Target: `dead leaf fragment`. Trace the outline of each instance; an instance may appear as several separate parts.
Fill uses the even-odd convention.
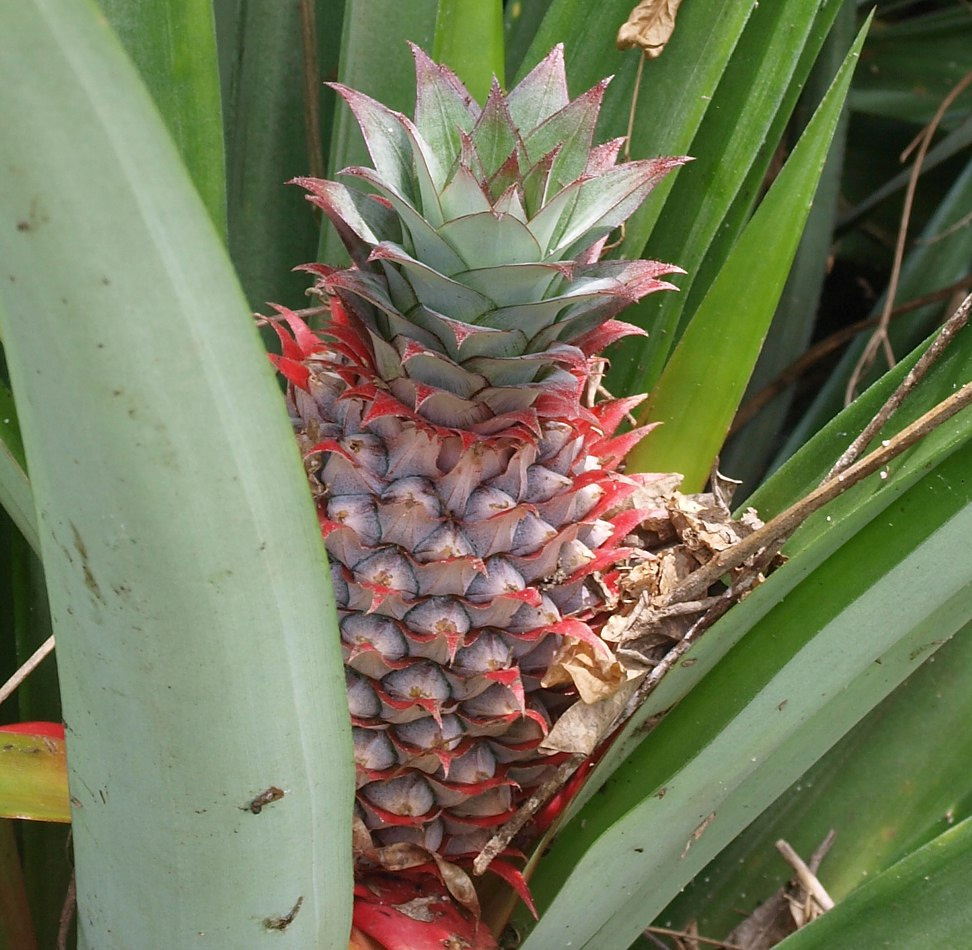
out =
[[[617,692],[625,678],[621,665],[610,653],[597,651],[587,642],[568,639],[542,680],[542,685],[546,688],[567,683],[572,683],[582,701],[589,704],[606,698]]]
[[[563,752],[589,755],[593,753],[602,739],[616,722],[646,674],[639,674],[625,682],[616,693],[594,703],[576,702],[561,715],[541,744],[541,750],[547,752]]]
[[[617,35],[616,44],[618,48],[624,50],[637,46],[641,48],[646,56],[653,59],[660,56],[674,32],[676,15],[682,0],[642,0],[631,12],[626,23],[621,26]]]

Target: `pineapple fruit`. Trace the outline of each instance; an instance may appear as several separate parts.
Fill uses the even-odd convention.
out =
[[[617,564],[631,553],[623,544],[641,515],[623,504],[641,482],[617,467],[645,430],[614,434],[623,417],[640,399],[595,399],[604,346],[636,330],[613,317],[647,293],[672,287],[661,278],[679,268],[652,261],[599,260],[609,235],[638,208],[655,183],[681,159],[617,162],[622,140],[591,146],[606,80],[571,102],[568,96],[562,48],[557,47],[507,95],[495,84],[481,108],[454,74],[414,48],[418,98],[412,120],[351,89],[336,85],[360,125],[375,168],[346,168],[342,182],[298,179],[341,236],[352,263],[343,269],[307,264],[331,318],[319,335],[285,307],[275,324],[284,348],[276,363],[289,382],[291,405],[317,503],[339,608],[357,771],[355,857],[359,899],[355,922],[382,946],[493,946],[490,936],[475,927],[479,900],[464,867],[563,757],[543,751],[541,742],[577,692],[551,672],[563,651],[581,644],[597,655],[609,652],[598,634]],[[513,851],[491,868],[525,894]]]

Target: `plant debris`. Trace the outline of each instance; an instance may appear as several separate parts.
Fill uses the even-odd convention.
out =
[[[832,829],[806,864],[786,841],[778,841],[776,846],[785,859],[796,872],[794,878],[760,905],[728,935],[725,941],[747,950],[768,950],[833,907],[834,903],[816,877],[819,867],[835,840],[836,834]]]
[[[675,30],[675,19],[682,0],[641,0],[618,31],[616,43],[619,49],[625,50],[636,46],[640,47],[646,56],[653,59],[660,56]]]
[[[586,643],[570,643],[547,676],[554,682],[572,679],[580,697],[560,718],[543,743],[545,750],[589,755],[644,699],[646,682],[653,688],[659,677],[652,671],[664,672],[699,634],[764,578],[763,570],[753,557],[716,579],[703,596],[673,604],[672,596],[691,575],[762,526],[754,510],[749,509],[736,521],[729,509],[734,484],[715,473],[712,492],[690,495],[676,491],[679,475],[662,476],[633,497],[632,506],[652,513],[632,539],[641,556],[623,574],[614,611],[601,628],[600,637],[613,647],[613,657],[607,661]]]

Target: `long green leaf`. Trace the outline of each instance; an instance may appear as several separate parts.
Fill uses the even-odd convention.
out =
[[[785,950],[823,950],[835,947],[894,947],[903,950],[924,950],[931,947],[962,947],[967,945],[972,929],[972,903],[968,898],[969,882],[972,878],[972,819],[968,819],[943,834],[868,883],[831,911],[778,945]]]
[[[689,326],[641,413],[644,420],[665,422],[664,426],[636,448],[628,461],[635,471],[677,471],[683,473],[687,490],[698,491],[704,485],[736,411],[774,313],[800,239],[866,32],[862,30],[828,92],[779,176],[744,231]]]
[[[876,188],[862,200],[842,214],[837,223],[838,233],[845,231],[861,220],[867,213],[891,196],[905,189],[912,173],[911,168],[905,168]],[[922,164],[921,176],[926,179],[935,168],[972,145],[972,114],[969,114],[957,127],[929,149]]]
[[[725,935],[738,923],[740,910],[754,907],[784,884],[793,872],[780,858],[773,843],[783,837],[801,854],[809,855],[833,828],[836,839],[818,875],[832,897],[839,900],[967,814],[972,786],[972,736],[965,727],[972,713],[972,626],[967,625],[831,750],[711,864],[662,915],[679,927],[694,918],[705,935]]]
[[[792,267],[741,405],[773,381],[804,352],[813,335],[821,293],[827,271],[843,171],[848,114],[845,109],[838,124]],[[795,386],[790,386],[766,405],[730,439],[720,452],[720,469],[743,483],[741,494],[748,493],[762,474],[768,460],[779,446],[780,435],[795,394]],[[851,5],[842,4],[819,57],[814,66],[797,110],[796,120],[801,130],[822,100],[853,38],[856,25],[855,11]]]
[[[0,505],[8,514],[35,552],[39,552],[39,540],[33,496],[26,470],[26,463],[15,405],[9,389],[0,380]]]
[[[397,0],[346,0],[338,77],[341,83],[371,96],[390,108],[411,116],[414,107],[415,85],[413,60],[407,44],[409,40],[428,52],[432,48],[438,0],[411,0],[406,5]],[[332,178],[346,167],[369,164],[368,153],[357,125],[347,106],[339,106],[335,116],[328,162],[328,175]],[[347,262],[347,255],[333,228],[326,223],[321,232],[319,259],[332,264]]]
[[[287,414],[223,248],[145,89],[92,5],[38,1],[5,5],[0,13],[1,161],[15,187],[0,191],[1,214],[19,226],[0,229],[4,338],[37,503],[67,727],[81,947],[189,946],[204,934],[221,946],[341,946],[349,929],[352,762],[340,655],[324,553]]]
[[[251,308],[262,311],[268,300],[297,308],[305,304],[306,275],[293,273],[292,268],[316,259],[319,226],[299,189],[284,183],[295,177],[314,173],[310,151],[323,149],[323,142],[309,142],[307,93],[304,41],[299,2],[281,3],[276,0],[214,0],[225,124],[229,242],[230,253]],[[341,3],[327,3],[318,14],[317,75],[310,78],[310,89],[320,93],[322,122],[334,98],[322,85],[325,79],[336,79],[336,45],[333,38],[340,33]]]
[[[972,252],[972,229],[964,225],[972,199],[972,160],[961,171],[913,244],[903,267],[897,295],[897,301],[911,300],[949,285],[968,275],[970,256]],[[859,338],[849,347],[816,395],[811,405],[795,426],[772,466],[778,467],[816,432],[826,426],[841,409],[847,382],[867,340]],[[892,348],[899,357],[914,347],[944,320],[942,305],[932,303],[893,320],[889,329]],[[870,385],[885,367],[880,357],[875,366],[863,379],[863,386]],[[871,314],[877,316],[883,305],[883,296]]]
[[[675,262],[688,272],[678,282],[684,292],[657,296],[654,301],[645,300],[628,311],[625,318],[647,330],[650,336],[622,342],[615,352],[608,387],[617,392],[647,392],[654,386],[678,337],[749,219],[802,88],[841,4],[831,0],[819,6],[788,1],[755,7],[713,91],[700,92],[709,106],[693,140],[682,149],[697,158],[674,182],[662,209],[654,198],[628,230],[622,253]],[[700,23],[697,28],[712,32],[709,23]],[[648,231],[657,216],[663,224]]]
[[[959,5],[944,5],[944,8],[904,18],[896,22],[883,21],[868,51],[870,69],[863,71],[852,95],[852,107],[857,111],[864,111],[921,126],[928,122],[941,101],[969,68],[968,48],[972,40],[972,20],[967,9]],[[946,129],[963,119],[972,105],[972,91],[966,90],[947,112],[944,119]]]
[[[212,7],[210,0],[168,0],[164,3],[132,3],[128,0],[97,0],[99,4],[138,69],[167,125],[200,195],[220,233],[226,235],[226,191],[220,97]]]
[[[512,77],[518,74],[524,57],[550,4],[550,0],[512,0],[504,4],[505,55],[507,76]]]
[[[433,59],[453,69],[476,100],[481,103],[485,102],[495,75],[503,84],[505,75],[504,52],[503,8],[501,0],[439,0],[433,47]]]
[[[972,460],[972,444],[967,444],[919,482],[895,504],[894,520],[876,519],[779,603],[664,720],[559,836],[539,864],[531,885],[545,911],[524,950],[564,947],[624,948],[698,870],[818,757],[972,615],[972,568],[962,554],[972,522],[972,484],[963,476]],[[897,596],[905,584],[915,593],[907,602]],[[941,492],[943,482],[954,490]]]

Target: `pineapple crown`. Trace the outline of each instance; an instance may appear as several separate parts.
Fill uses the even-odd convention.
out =
[[[576,403],[589,375],[588,359],[619,337],[642,331],[611,319],[622,309],[651,291],[674,288],[659,277],[681,269],[654,261],[599,260],[608,236],[637,209],[660,177],[685,160],[676,157],[617,163],[623,139],[591,146],[607,79],[572,101],[568,97],[562,46],[558,46],[506,95],[495,79],[485,104],[480,108],[455,74],[413,45],[418,90],[413,120],[352,89],[333,83],[359,123],[375,168],[351,167],[341,173],[350,183],[296,178],[332,222],[351,256],[352,267],[338,270],[320,264],[306,265],[318,277],[318,291],[338,300],[342,313],[335,323],[350,322],[370,352],[367,375],[382,381],[408,410],[424,420],[490,435],[533,416],[544,393],[560,393]]]

